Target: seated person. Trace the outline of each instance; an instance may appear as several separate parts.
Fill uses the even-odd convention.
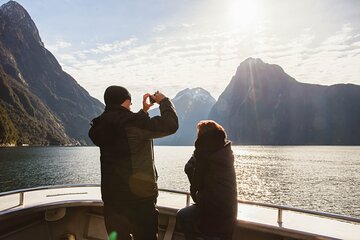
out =
[[[231,142],[226,139],[226,134],[222,126],[214,121],[208,120],[198,122],[197,126],[198,130],[197,139],[195,143],[195,150],[192,157],[185,166],[185,170],[190,182],[190,192],[195,204],[184,208],[178,211],[177,218],[182,227],[187,240],[194,239],[194,227],[198,228],[202,234],[205,240],[216,239],[220,240],[231,239],[236,221],[237,211],[237,194],[236,179],[234,165],[234,156],[231,147]]]

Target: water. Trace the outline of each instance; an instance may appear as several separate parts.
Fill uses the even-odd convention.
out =
[[[278,204],[292,206],[307,209],[348,215],[360,218],[360,147],[326,146],[267,147],[261,146],[234,146],[233,148],[236,159],[235,165],[236,169],[239,199]],[[17,189],[40,186],[63,184],[100,183],[100,176],[99,151],[97,147],[26,147],[22,148],[0,148],[0,192]],[[188,180],[183,171],[184,165],[192,153],[194,147],[173,147],[157,146],[155,150],[156,162],[159,175],[159,187],[164,188],[188,191]]]

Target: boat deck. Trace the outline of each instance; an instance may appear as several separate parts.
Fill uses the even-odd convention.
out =
[[[267,204],[252,203],[239,201],[238,206],[238,224],[240,227],[259,231],[277,234],[283,236],[304,239],[360,239],[360,219],[337,215],[308,211],[300,212],[303,210]],[[99,186],[60,186],[62,187],[39,188],[31,189],[28,191],[15,191],[0,195],[0,222],[5,220],[16,214],[27,212],[64,206],[68,207],[73,206],[102,206],[101,195]],[[175,216],[177,210],[184,207],[190,203],[190,197],[187,193],[175,191],[161,190],[158,199],[158,206],[160,211]]]

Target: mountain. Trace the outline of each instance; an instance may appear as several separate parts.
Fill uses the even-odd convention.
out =
[[[155,144],[160,145],[193,145],[195,140],[197,131],[196,126],[199,121],[207,118],[210,110],[216,101],[209,92],[201,88],[195,88],[191,89],[187,88],[178,93],[172,100],[175,106],[179,120],[179,128],[177,132],[173,135],[163,138],[155,140]],[[160,115],[158,108],[153,110],[149,111],[150,116]]]
[[[91,142],[87,135],[90,120],[101,113],[104,107],[102,103],[95,99],[68,74],[64,72],[55,57],[45,48],[35,24],[25,9],[15,1],[10,1],[0,7],[0,128],[5,130],[0,136],[0,144],[20,143],[46,145],[51,144],[55,145],[74,144],[90,144]]]
[[[356,145],[360,144],[360,86],[351,84],[340,84],[328,86],[300,83],[285,73],[281,66],[265,63],[259,59],[250,58],[241,63],[231,81],[210,111],[209,118],[217,121],[224,126],[230,139],[239,144],[263,144],[286,145],[321,144]]]

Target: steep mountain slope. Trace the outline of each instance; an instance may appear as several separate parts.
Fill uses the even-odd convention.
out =
[[[34,23],[24,8],[15,1],[10,1],[0,7],[0,63],[1,77],[0,81],[1,87],[0,103],[7,113],[14,126],[18,130],[20,142],[34,144],[75,144],[79,142],[83,144],[90,144],[91,142],[87,135],[90,120],[101,112],[103,108],[103,104],[89,95],[71,76],[64,72],[55,58],[44,46]]]
[[[246,144],[360,144],[360,90],[360,86],[349,84],[339,84],[331,86],[325,86],[300,83],[284,72],[282,68],[276,65],[267,64],[258,59],[250,58],[241,63],[230,83],[221,95],[209,114],[209,118],[216,120],[225,127],[229,136],[235,143]]]

